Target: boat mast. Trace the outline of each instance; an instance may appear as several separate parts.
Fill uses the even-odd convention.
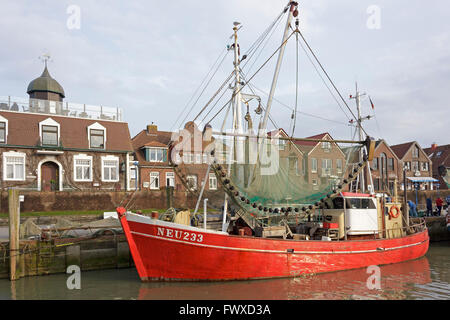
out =
[[[356,92],[355,96],[350,95],[350,99],[355,99],[356,102],[357,114],[358,119],[357,119],[359,138],[360,142],[364,140],[364,136],[362,128],[362,120],[370,120],[371,116],[369,116],[362,118],[361,113],[361,97],[367,94],[358,92],[358,83],[355,84]],[[358,180],[361,192],[365,192],[366,186],[364,172],[365,174],[365,170],[362,170],[358,177],[357,182]],[[369,191],[374,192],[372,179],[370,167],[370,163],[367,163],[367,168],[368,176],[367,174],[370,184],[368,180],[368,185],[370,185]],[[364,148],[359,149],[359,162],[362,162],[364,158]]]
[[[232,107],[233,111],[232,124],[232,132],[239,135],[243,135],[241,101],[241,93],[240,68],[239,66],[240,62],[240,52],[237,33],[240,28],[237,27],[241,24],[238,22],[234,22],[233,33],[234,42],[232,46],[234,50],[234,67],[235,83],[233,92]],[[242,138],[233,136],[233,142],[231,148],[231,153],[230,162],[228,165],[228,177],[231,173],[231,167],[233,162],[243,163],[244,151]],[[225,193],[223,212],[222,231],[226,231],[226,222],[228,207],[228,195]],[[241,175],[237,172],[235,172],[235,178],[237,178]],[[222,132],[224,129],[224,124],[222,127]]]
[[[288,37],[290,25],[292,20],[298,13],[297,9],[298,3],[294,1],[291,1],[286,8],[286,11],[289,7],[289,13],[286,24],[285,28],[282,42],[279,53],[275,71],[270,92],[269,95],[264,116],[260,122],[259,127],[259,136],[266,136],[266,131],[268,119],[270,112],[279,74],[280,69],[282,62],[286,45],[286,41]]]

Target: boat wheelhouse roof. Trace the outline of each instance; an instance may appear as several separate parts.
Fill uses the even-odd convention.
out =
[[[344,197],[363,197],[367,198],[369,197],[371,198],[376,196],[374,195],[362,193],[343,192],[341,192],[341,195]]]

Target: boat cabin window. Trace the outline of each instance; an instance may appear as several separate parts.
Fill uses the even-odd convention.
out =
[[[346,199],[346,207],[350,209],[376,209],[375,206],[375,205],[372,199],[364,198],[348,198],[350,199]]]
[[[344,209],[344,199],[340,197],[337,197],[333,199],[333,209]]]

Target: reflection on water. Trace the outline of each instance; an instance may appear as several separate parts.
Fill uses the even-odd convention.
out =
[[[134,268],[128,269],[82,272],[81,277],[81,290],[68,290],[66,284],[68,275],[64,274],[36,277],[23,278],[13,283],[5,279],[0,280],[0,299],[162,299],[166,300],[173,299],[213,299],[232,300],[247,299],[380,299],[450,299],[450,242],[444,242],[431,245],[426,257],[416,260],[381,267],[381,290],[368,290],[366,283],[370,274],[366,273],[366,269],[361,269],[307,276],[302,278],[227,282],[177,283],[162,282],[146,283],[141,282]]]

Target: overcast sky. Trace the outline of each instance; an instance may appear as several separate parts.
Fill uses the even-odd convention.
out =
[[[52,55],[49,72],[65,88],[66,101],[123,108],[132,137],[152,121],[163,131],[174,127],[179,116],[213,64],[231,41],[232,23],[237,20],[244,26],[239,32],[241,50],[245,53],[253,42],[281,12],[287,1],[274,0],[104,1],[65,1],[61,0],[13,1],[0,0],[2,15],[0,22],[0,96],[26,97],[27,84],[42,73],[43,63],[37,58],[47,51]],[[369,94],[376,108],[372,110],[367,99],[363,100],[363,115],[374,115],[375,119],[365,122],[366,131],[376,138],[384,138],[390,145],[417,140],[425,148],[432,143],[449,144],[450,34],[450,5],[449,1],[399,0],[339,0],[307,0],[300,3],[300,28],[349,105],[356,113],[354,101],[347,98],[354,93],[356,80],[362,92]],[[351,138],[351,128],[347,124],[351,114],[341,110],[300,48],[299,63],[299,111],[317,116],[298,114],[295,136],[303,137],[329,131],[334,138]],[[293,107],[295,99],[295,38],[288,45],[271,114],[275,123],[287,130],[292,126],[290,119],[291,112],[285,105]],[[191,120],[232,70],[232,55],[228,54],[216,77],[187,118]],[[251,75],[280,43],[285,22],[282,21],[248,75]],[[269,91],[274,64],[271,60],[266,69],[255,77],[255,86],[265,92]],[[79,21],[71,9],[71,4],[80,10]],[[265,103],[268,97],[258,91]]]

